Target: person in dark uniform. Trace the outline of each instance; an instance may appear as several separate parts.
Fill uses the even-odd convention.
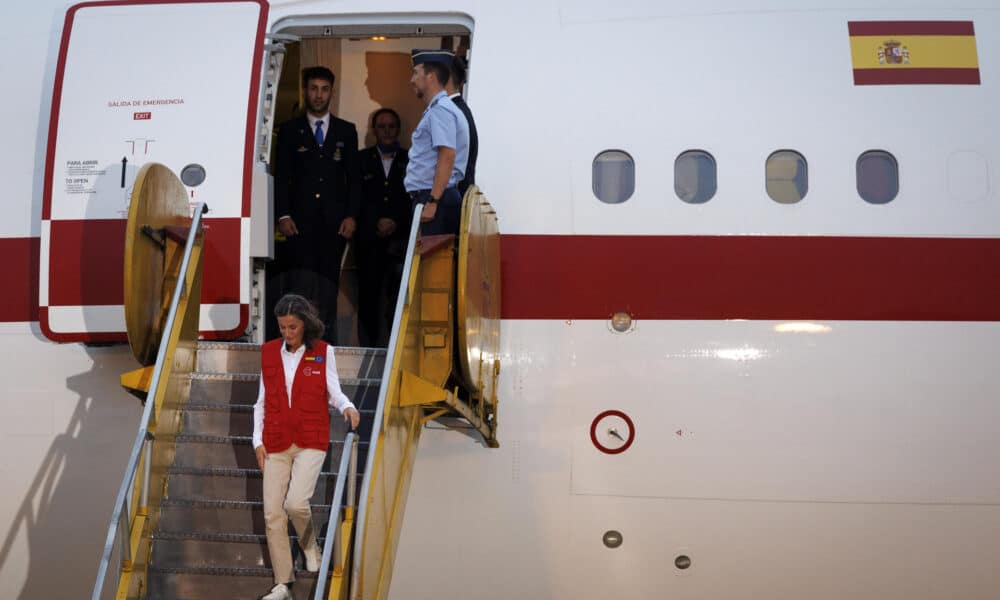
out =
[[[354,235],[359,215],[361,190],[358,163],[358,137],[355,125],[331,115],[329,109],[335,77],[326,67],[311,67],[303,70],[302,77],[307,113],[281,125],[278,132],[275,165],[275,216],[277,227],[286,240],[276,245],[276,254],[284,254],[279,261],[287,270],[283,293],[297,293],[305,296],[318,306],[326,331],[324,340],[336,344],[337,302],[341,260],[346,244]]]
[[[475,172],[478,153],[478,135],[476,125],[471,110],[462,95],[462,89],[467,81],[467,65],[461,57],[456,56],[451,64],[451,76],[446,88],[449,97],[465,116],[468,124],[469,132],[469,142],[468,161],[464,177],[457,185],[460,193],[463,197],[470,186],[475,184]]]
[[[399,145],[401,122],[399,114],[389,108],[381,108],[373,114],[371,124],[378,143],[361,151],[360,158],[363,196],[359,221],[354,243],[359,283],[358,313],[360,343],[365,346],[386,346],[396,302],[411,221],[410,199],[403,185],[408,159],[407,150]]]

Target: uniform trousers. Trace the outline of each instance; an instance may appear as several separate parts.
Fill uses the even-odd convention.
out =
[[[286,268],[284,293],[295,293],[306,297],[318,308],[319,315],[325,326],[323,339],[334,346],[338,344],[337,332],[339,284],[342,260],[347,241],[334,231],[322,237],[317,233],[301,234],[288,238],[286,251],[289,255]]]
[[[454,234],[458,236],[461,217],[463,198],[455,186],[446,188],[439,200],[435,216],[432,220],[421,224],[421,235]],[[410,192],[413,207],[421,203],[427,203],[430,198],[430,189]]]
[[[294,581],[294,571],[287,525],[290,519],[298,537],[300,548],[317,547],[316,532],[312,521],[310,504],[326,455],[325,451],[301,448],[293,444],[287,450],[276,453],[268,453],[263,474],[263,500],[267,542],[275,583],[289,583]]]
[[[358,303],[359,341],[362,346],[385,347],[387,344],[399,289],[403,263],[405,259],[406,241],[396,238],[382,238],[371,240],[355,240],[355,247],[358,272]]]

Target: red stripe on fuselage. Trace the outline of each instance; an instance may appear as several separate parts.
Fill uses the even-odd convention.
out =
[[[4,289],[4,301],[0,303],[0,322],[21,322],[38,320],[39,265],[40,249],[40,238],[34,237],[24,238],[0,238],[0,281]]]
[[[627,311],[641,319],[756,319],[779,320],[808,319],[841,320],[1000,321],[1000,239],[970,238],[749,237],[745,236],[591,236],[501,235],[503,319],[605,319],[617,311]],[[2,276],[9,302],[0,309],[0,322],[36,320],[39,238],[0,238],[4,258]],[[238,272],[211,274],[207,263],[203,285],[206,297],[217,279],[238,279]],[[107,283],[121,297],[121,264],[108,270]]]
[[[787,320],[1000,321],[1000,239],[725,236],[584,236],[506,235],[501,238],[502,274],[502,317],[508,319],[606,319],[617,311],[626,311],[641,319],[676,319],[707,320],[734,319]]]
[[[977,85],[981,84],[979,68],[906,68],[902,69],[882,68],[873,68],[871,69],[854,69],[853,73],[855,85],[891,85],[934,84],[956,84]]]
[[[122,220],[93,220],[51,221],[49,268],[49,306],[119,305],[123,304],[123,256],[126,222]],[[208,304],[239,304],[239,270],[240,218],[206,219],[203,261],[202,302]]]
[[[943,36],[947,35],[964,36],[975,36],[973,21],[856,21],[848,22],[849,36],[901,36],[928,35]]]

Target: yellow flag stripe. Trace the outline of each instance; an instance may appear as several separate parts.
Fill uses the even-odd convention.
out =
[[[978,68],[978,59],[975,36],[850,36],[853,68],[860,69],[886,68],[891,69],[920,68]],[[890,64],[888,60],[880,65],[879,58],[879,47],[885,47],[888,41],[899,42],[908,56],[909,64]]]

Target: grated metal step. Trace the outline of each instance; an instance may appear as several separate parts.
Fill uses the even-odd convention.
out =
[[[205,567],[163,568],[150,566],[148,573],[149,585],[146,600],[254,600],[267,593],[274,584],[271,569],[262,567],[246,568],[225,567],[219,568]],[[316,574],[300,570],[295,570],[296,583],[291,586],[291,591],[295,600],[309,600],[314,596],[317,580]]]
[[[263,501],[262,490],[263,477],[260,469],[251,469],[216,467],[185,467],[175,466],[170,468],[167,489],[167,497],[228,500]],[[329,503],[335,488],[337,474],[332,472],[321,472],[311,501],[315,503]]]
[[[216,403],[189,403],[185,408],[183,419],[183,433],[188,434],[219,436],[247,436],[252,435],[253,427],[253,407],[249,405],[231,405]],[[344,435],[342,418],[334,412],[331,416],[331,427],[330,431],[331,439]],[[361,408],[362,423],[370,423],[374,416],[374,410]]]
[[[260,345],[241,343],[198,342],[196,372],[257,373],[260,368]],[[369,377],[382,372],[386,353],[384,348],[335,347],[335,354],[339,377]]]
[[[176,442],[174,466],[197,466],[234,467],[246,469],[253,469],[258,467],[251,436],[222,436],[187,434],[176,435]],[[344,444],[342,435],[340,439],[333,440],[327,456],[327,466],[333,461],[338,461]],[[368,442],[363,440],[359,445],[359,455],[367,450]],[[366,431],[362,431],[362,439],[371,432],[370,427]]]
[[[209,532],[230,534],[263,535],[266,531],[262,501],[230,501],[195,498],[179,499],[169,498],[162,501],[158,531],[179,534],[191,532]],[[329,519],[330,505],[311,504],[314,522],[323,523]]]
[[[213,404],[229,406],[252,406],[256,401],[259,390],[259,373],[216,373],[191,373],[191,393],[189,402],[197,404]],[[381,380],[376,377],[341,377],[340,382],[342,391],[356,406],[375,405]]]

